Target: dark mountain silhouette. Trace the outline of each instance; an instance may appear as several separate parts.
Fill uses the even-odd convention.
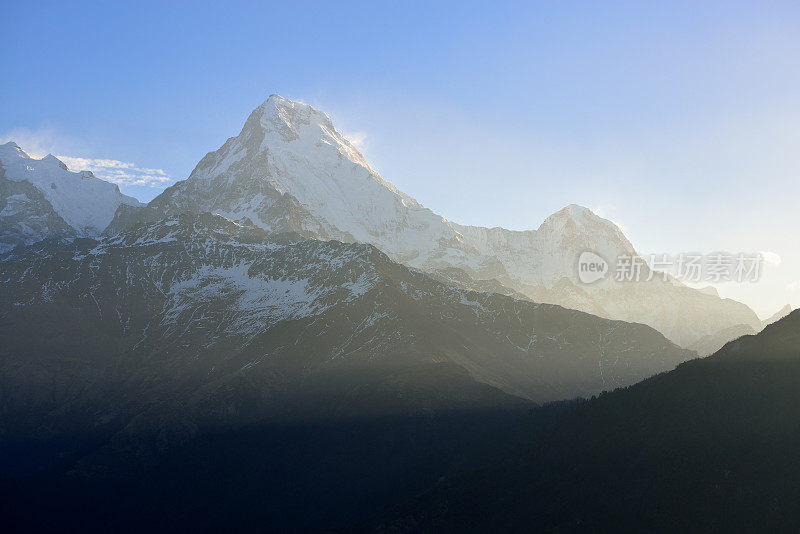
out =
[[[544,531],[748,531],[797,531],[800,526],[800,424],[797,414],[800,398],[800,312],[794,312],[756,335],[741,337],[708,358],[686,362],[673,371],[574,406],[555,417],[541,409],[476,448],[429,492],[365,529],[385,532]]]

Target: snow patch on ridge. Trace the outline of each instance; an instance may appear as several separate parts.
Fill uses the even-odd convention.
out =
[[[164,323],[176,323],[187,313],[191,314],[199,306],[208,304],[222,297],[232,300],[230,308],[236,315],[232,328],[225,334],[256,334],[282,321],[319,315],[333,306],[351,301],[363,295],[375,285],[365,274],[352,282],[336,285],[323,285],[306,278],[271,278],[254,271],[253,263],[244,262],[227,267],[203,266],[187,277],[172,284],[167,294],[169,298],[165,306]],[[341,289],[347,294],[341,295]]]

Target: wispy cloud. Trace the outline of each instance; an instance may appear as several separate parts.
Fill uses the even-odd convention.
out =
[[[61,155],[56,156],[67,165],[72,171],[90,170],[96,177],[121,185],[146,186],[160,188],[166,187],[173,179],[162,169],[158,169],[138,167],[134,163],[110,159],[100,159],[76,157]]]
[[[780,255],[774,252],[768,251],[761,251],[759,252],[763,259],[766,263],[771,264],[777,266],[781,265],[782,259]]]
[[[142,186],[163,189],[174,180],[163,169],[140,167],[133,162],[102,158],[88,158],[72,155],[80,152],[78,144],[59,135],[52,129],[43,129],[35,131],[19,128],[0,134],[0,143],[15,141],[26,153],[35,158],[41,158],[50,153],[65,163],[70,170],[75,171],[89,170],[99,178],[119,185],[136,186]]]
[[[617,210],[616,206],[606,204],[602,205],[599,205],[591,209],[597,215],[612,222],[619,228],[622,233],[627,235],[627,226],[618,219],[613,215]]]
[[[34,131],[23,128],[15,128],[0,134],[0,143],[5,143],[13,141],[27,153],[32,157],[40,158],[50,153],[54,154],[58,152],[58,148],[73,150],[73,143],[58,135],[55,130],[48,128],[41,129]]]
[[[355,132],[343,133],[342,135],[358,150],[362,152],[364,151],[367,135],[364,131],[357,131]]]

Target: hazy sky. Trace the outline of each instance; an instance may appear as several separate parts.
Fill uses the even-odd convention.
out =
[[[721,293],[748,303],[763,317],[786,303],[800,305],[800,4],[772,2],[552,2],[526,5],[489,3],[332,2],[328,3],[69,2],[1,1],[0,6],[0,140],[15,139],[26,151],[72,157],[68,165],[91,167],[121,182],[122,191],[148,201],[169,183],[186,177],[202,156],[238,133],[249,112],[273,92],[312,104],[330,113],[337,127],[359,143],[368,160],[388,180],[444,216],[456,222],[521,229],[536,228],[547,215],[572,202],[584,205],[619,223],[640,253],[773,251],[760,284],[722,284]]]

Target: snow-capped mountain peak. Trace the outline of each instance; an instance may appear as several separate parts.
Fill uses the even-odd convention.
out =
[[[597,215],[588,208],[574,204],[570,204],[546,218],[536,232],[543,243],[548,247],[554,246],[566,250],[572,250],[576,258],[582,251],[589,251],[599,254],[608,262],[612,262],[620,255],[636,255],[635,249],[616,224]],[[575,275],[575,270],[572,265],[572,272],[567,274]],[[575,276],[568,276],[574,280]]]
[[[321,127],[330,131],[334,130],[333,123],[327,114],[314,108],[310,105],[300,102],[292,101],[272,93],[269,98],[256,109],[255,113],[260,111],[260,124],[268,131],[272,128],[282,129],[284,126],[293,130],[299,136],[298,129],[302,130],[305,127],[317,128]]]
[[[62,236],[98,236],[111,221],[117,208],[122,204],[140,206],[137,199],[121,194],[117,185],[97,178],[89,171],[73,172],[59,159],[51,153],[39,160],[30,156],[13,141],[0,146],[0,234],[0,250],[4,250],[21,243],[30,243],[47,237]]]
[[[281,146],[281,141],[291,144],[292,150],[301,150],[305,152],[315,151],[320,155],[325,154],[333,160],[346,159],[354,165],[365,169],[375,181],[403,197],[404,201],[416,203],[412,198],[396,189],[394,185],[382,179],[378,173],[371,168],[361,153],[340,133],[336,130],[329,116],[325,113],[307,104],[293,101],[274,94],[252,113],[248,123],[253,127],[252,121],[257,123],[256,131],[264,136],[259,149],[275,150]],[[248,128],[246,123],[243,133]]]
[[[309,105],[273,95],[251,113],[239,135],[229,139],[220,149],[205,156],[187,179],[176,184],[151,202],[150,207],[163,213],[209,212],[271,231],[295,231],[311,237],[372,244],[395,260],[429,272],[449,272],[448,279],[493,280],[536,301],[560,304],[612,318],[642,322],[655,327],[675,341],[683,345],[730,324],[760,324],[754,313],[743,305],[727,306],[722,301],[689,289],[663,284],[621,286],[608,279],[591,286],[579,284],[576,261],[584,251],[593,251],[611,263],[619,256],[637,254],[618,226],[582,206],[570,205],[548,217],[537,230],[519,231],[458,225],[427,209],[380,176],[349,141],[336,130],[329,116]],[[679,311],[672,302],[697,300],[697,316],[679,324],[675,318]],[[720,321],[709,306],[731,316]],[[665,291],[682,295],[664,296]]]
[[[69,170],[65,163],[64,163],[52,154],[48,154],[44,157],[40,161],[49,165],[55,165],[63,170],[68,171]]]
[[[610,222],[598,216],[588,208],[575,204],[570,204],[546,218],[540,226],[540,229],[550,226],[561,225],[563,227],[570,224],[577,226],[604,225],[609,224]]]
[[[575,204],[570,204],[546,218],[542,223],[537,231],[543,233],[558,234],[564,236],[583,235],[590,234],[596,237],[602,236],[607,240],[612,241],[622,249],[629,249],[631,253],[635,253],[632,246],[617,225],[612,222],[597,215],[591,209]]]
[[[204,157],[187,180],[176,185],[154,200],[151,206],[170,212],[192,210],[216,212],[233,220],[250,219],[255,225],[271,230],[280,226],[276,220],[288,217],[285,210],[275,213],[278,200],[287,194],[295,203],[292,208],[301,219],[302,228],[324,237],[386,245],[387,251],[400,257],[418,256],[420,248],[434,247],[439,239],[453,239],[456,234],[443,218],[434,214],[385,180],[367,164],[362,154],[335,129],[329,117],[309,105],[295,102],[273,95],[251,113],[239,135],[230,139],[218,150]]]

